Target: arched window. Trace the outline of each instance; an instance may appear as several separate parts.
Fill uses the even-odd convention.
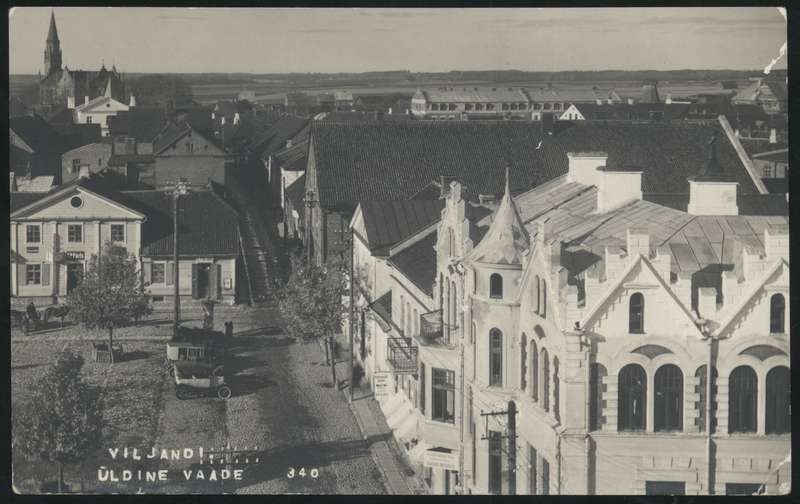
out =
[[[646,395],[647,391],[646,374],[643,368],[636,364],[628,364],[620,370],[618,378],[618,431],[637,430],[644,430],[646,426]]]
[[[451,311],[450,322],[453,327],[453,331],[455,334],[458,330],[458,327],[456,326],[457,316],[457,308],[458,298],[457,294],[456,285],[454,281],[451,284]]]
[[[589,431],[600,430],[605,422],[602,414],[604,403],[603,397],[604,389],[603,379],[607,374],[607,370],[602,364],[596,363],[592,363],[590,369],[590,394]]]
[[[637,292],[631,295],[629,303],[629,333],[644,333],[644,299],[642,294]]]
[[[405,326],[404,328],[405,320],[405,303],[404,298],[401,294],[400,299],[400,311],[399,324],[401,331],[405,332]]]
[[[768,434],[783,434],[791,432],[790,387],[790,371],[788,367],[784,366],[778,366],[771,369],[766,376],[766,408],[765,431]]]
[[[527,386],[527,336],[523,333],[520,337],[520,386],[521,390],[525,390]]]
[[[503,339],[502,332],[497,329],[491,329],[490,334],[490,386],[502,386],[502,381]]]
[[[681,431],[683,427],[683,377],[680,368],[668,363],[657,370],[654,377],[654,431]]]
[[[455,254],[455,245],[454,234],[452,228],[448,228],[448,256],[452,258]]]
[[[413,312],[412,329],[414,335],[419,335],[419,317],[418,310],[415,308]]]
[[[729,433],[742,432],[757,432],[757,377],[755,371],[748,366],[739,366],[733,370],[729,378]]]
[[[546,283],[545,279],[541,279],[541,284],[539,296],[539,314],[542,318],[546,318],[546,308],[547,296],[546,291],[547,291],[546,287]]]
[[[444,302],[442,308],[442,316],[444,320],[444,337],[445,341],[449,343],[450,339],[450,308],[450,284],[445,279],[444,289],[445,287]]]
[[[531,393],[534,401],[538,401],[539,395],[539,357],[537,345],[535,340],[531,340],[531,347],[530,351],[531,355]]]
[[[541,361],[540,364],[542,372],[540,381],[542,386],[541,395],[541,403],[544,410],[549,412],[549,386],[550,382],[549,377],[549,359],[547,350],[544,347],[541,351],[540,356]]]
[[[538,314],[539,312],[540,285],[540,280],[537,274],[534,280],[535,285],[533,289],[533,304],[534,312]]]
[[[556,419],[560,421],[560,398],[560,389],[559,366],[559,362],[558,358],[554,356],[553,361],[553,412]]]
[[[770,306],[770,333],[784,333],[785,307],[785,297],[781,294],[775,294],[771,297]]]
[[[473,321],[472,325],[471,338],[470,344],[475,345],[476,331],[476,325]]]
[[[406,326],[407,336],[411,336],[413,329],[412,309],[411,308],[410,303],[407,303],[406,310],[407,319]]]
[[[502,299],[503,295],[503,280],[500,274],[495,273],[490,276],[490,298]]]
[[[706,365],[702,365],[697,370],[695,374],[699,383],[695,390],[699,396],[699,403],[697,404],[698,416],[697,422],[700,432],[705,432],[706,426],[707,367]],[[715,432],[717,423],[716,417],[717,407],[716,397],[717,391],[717,387],[716,382],[718,374],[716,368],[712,367],[711,412],[711,433]]]

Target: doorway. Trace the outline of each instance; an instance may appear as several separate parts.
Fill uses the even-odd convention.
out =
[[[81,263],[72,263],[67,265],[67,280],[66,284],[67,294],[68,294],[76,287],[82,282],[84,274],[84,265]]]
[[[209,297],[210,293],[210,275],[211,265],[208,263],[201,263],[197,265],[197,299],[205,299]]]

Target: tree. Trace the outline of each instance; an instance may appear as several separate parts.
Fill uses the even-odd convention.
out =
[[[63,464],[79,462],[101,447],[102,435],[101,400],[100,389],[90,386],[82,380],[81,373],[84,359],[67,348],[58,354],[54,363],[33,383],[30,400],[23,405],[14,425],[14,443],[28,460],[54,462],[58,464],[58,491],[62,492]]]
[[[123,247],[109,243],[105,244],[101,256],[93,255],[83,280],[68,296],[67,301],[72,318],[88,329],[99,328],[108,329],[110,362],[114,363],[113,346],[113,332],[115,328],[127,325],[150,312],[149,297],[145,292],[138,266],[138,260]]]
[[[144,105],[166,105],[172,102],[178,102],[183,99],[191,99],[193,95],[191,88],[181,76],[158,74],[145,74],[134,80],[131,84],[132,91],[137,99],[137,103]]]
[[[342,300],[348,293],[346,275],[342,261],[334,261],[320,267],[312,262],[292,257],[291,272],[287,282],[278,291],[278,302],[285,328],[290,335],[305,341],[323,339],[330,354],[333,384],[337,385],[335,365],[333,336],[342,326],[348,307]]]

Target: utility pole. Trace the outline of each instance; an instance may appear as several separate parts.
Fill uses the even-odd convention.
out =
[[[180,323],[180,302],[179,279],[179,247],[178,214],[178,203],[179,197],[188,193],[186,178],[182,178],[175,182],[173,189],[167,194],[171,194],[173,198],[173,231],[174,235],[173,252],[173,260],[174,264],[173,271],[174,297],[174,307],[173,336],[177,336]]]
[[[509,481],[509,495],[516,495],[516,407],[514,401],[510,400],[508,403],[508,407],[507,411],[508,415],[508,444],[509,442],[508,455]]]

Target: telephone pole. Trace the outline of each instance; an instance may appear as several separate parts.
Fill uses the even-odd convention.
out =
[[[177,336],[180,323],[180,302],[179,279],[179,248],[178,211],[178,203],[179,197],[188,194],[187,182],[185,178],[180,178],[174,185],[172,190],[167,193],[173,196],[173,231],[174,235],[173,250],[173,260],[174,264],[173,271],[174,297],[174,307],[173,336]]]

